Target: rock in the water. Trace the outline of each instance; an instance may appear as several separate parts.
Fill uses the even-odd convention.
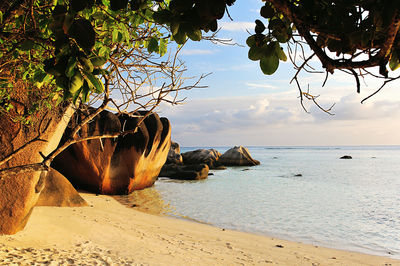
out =
[[[181,164],[183,163],[183,159],[181,154],[180,153],[180,147],[178,143],[172,141],[170,149],[168,153],[166,164]]]
[[[340,159],[352,159],[352,156],[348,155],[343,155],[345,156],[340,157]]]
[[[221,155],[217,150],[213,149],[197,149],[199,150],[190,151],[183,153],[182,152],[183,162],[186,165],[202,164],[206,164],[208,165],[210,169],[218,168],[220,165],[218,162],[218,160]]]
[[[79,194],[67,179],[56,170],[51,168],[46,177],[44,181],[45,182],[43,190],[41,192],[36,206],[45,206],[68,207],[78,207],[87,206],[87,203]]]
[[[171,142],[170,137],[171,131],[169,121],[165,118],[160,118],[156,113],[151,113],[140,125],[136,132],[115,138],[96,139],[73,144],[53,161],[52,166],[66,177],[77,187],[101,194],[126,194],[138,189],[142,189],[153,185],[167,157]],[[127,115],[117,116],[107,111],[103,111],[93,119],[93,121],[83,126],[79,136],[83,137],[94,136],[132,130],[137,126],[141,118],[147,113],[141,112],[131,116]],[[82,113],[71,124],[77,123],[87,116]]]
[[[230,166],[251,166],[258,165],[261,163],[260,162],[252,158],[247,148],[246,148],[242,146],[236,146],[228,150],[219,158],[218,162],[223,165]]]
[[[43,159],[39,152],[46,156],[56,148],[68,123],[69,120],[73,113],[73,107],[60,105],[49,110],[45,108],[41,110],[33,117],[32,125],[26,126],[13,122],[7,114],[0,115],[0,160],[2,160],[29,142],[21,152],[16,154],[8,161],[4,164],[0,165],[0,169],[42,162]],[[34,171],[17,174],[11,174],[0,176],[0,234],[13,234],[23,229],[26,224],[43,188],[45,176],[48,172]],[[11,117],[15,115],[14,111],[19,113],[24,112],[24,107],[15,104],[14,109],[10,111]],[[29,102],[29,99],[19,99],[20,102]],[[33,141],[38,138],[42,140]]]
[[[208,178],[209,168],[207,164],[185,165],[169,164],[165,164],[162,169],[159,175],[161,177],[168,177],[172,179],[187,180],[199,180]]]

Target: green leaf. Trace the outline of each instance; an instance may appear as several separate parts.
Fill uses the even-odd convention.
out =
[[[83,78],[83,77],[79,71],[76,71],[76,72],[72,78],[70,80],[69,88],[69,92],[73,95],[82,87],[84,79]]]
[[[93,70],[92,74],[95,75],[108,75],[110,74],[109,71],[108,71],[104,69],[99,69],[97,68]]]
[[[125,40],[125,42],[129,42],[130,38],[130,34],[126,26],[124,26],[126,25],[122,23],[118,24],[120,25],[122,32],[123,37]]]
[[[177,34],[175,35],[173,35],[173,37],[176,43],[179,44],[184,44],[186,40],[186,35],[184,31],[183,30],[179,30]]]
[[[274,50],[275,53],[278,58],[283,61],[287,61],[287,57],[282,48],[279,44],[278,42],[274,42],[273,44]]]
[[[218,24],[217,19],[216,21],[215,19],[211,21],[207,26],[207,28],[209,28],[212,32],[216,32],[218,28]]]
[[[77,61],[76,63],[76,58],[74,57],[70,57],[68,60],[67,66],[65,71],[65,75],[69,78],[71,78],[73,75],[74,77],[76,65]]]
[[[160,56],[163,56],[167,51],[167,47],[168,41],[165,39],[160,39],[159,48],[159,52]]]
[[[80,57],[79,59],[82,64],[83,67],[85,71],[91,73],[93,71],[94,67],[91,61],[92,60],[90,60],[85,57]]]
[[[117,28],[114,28],[112,32],[112,42],[115,43],[117,42],[118,38],[118,34],[119,32]]]
[[[255,29],[255,33],[257,34],[261,34],[266,28],[264,24],[259,20],[258,19],[254,22],[256,23]]]
[[[84,102],[84,103],[88,101],[90,93],[90,89],[86,80],[85,81],[82,88],[82,102]]]
[[[279,58],[273,53],[261,58],[260,63],[260,67],[264,74],[268,75],[272,75],[277,69],[279,65]]]
[[[153,14],[153,20],[160,24],[165,24],[170,21],[170,20],[172,17],[172,13],[168,10],[163,9],[163,10],[158,11]]]
[[[246,44],[250,47],[254,46],[256,43],[256,35],[252,35],[248,37],[246,41]]]
[[[274,16],[275,12],[273,8],[269,5],[266,5],[262,7],[260,11],[260,15],[265,18],[272,18]]]
[[[40,70],[38,70],[34,73],[33,80],[38,83],[42,83],[47,74],[47,73],[39,69]]]
[[[391,57],[389,64],[390,69],[393,71],[394,71],[400,67],[400,64],[398,55],[396,50],[394,50]]]
[[[147,49],[149,53],[156,52],[158,52],[159,48],[158,46],[158,42],[157,38],[155,38],[153,37],[148,43]]]
[[[188,36],[191,40],[196,41],[200,41],[202,37],[202,35],[201,30],[197,29],[193,30],[189,30],[187,33]]]
[[[94,67],[100,67],[104,65],[107,61],[108,60],[104,57],[101,56],[98,56],[90,58],[90,60],[91,62]]]
[[[90,21],[85,19],[76,19],[78,20],[74,20],[68,31],[68,33],[71,37],[75,39],[79,46],[85,50],[86,52],[90,52],[93,47],[95,44],[95,40],[96,34],[92,25]]]
[[[261,47],[253,46],[249,48],[248,54],[248,58],[253,61],[255,61],[260,60],[263,56],[263,52],[264,52],[262,48]]]
[[[114,43],[118,43],[122,41],[123,37],[123,36],[119,29],[118,28],[114,28],[113,32],[112,33],[112,42]]]
[[[92,74],[93,73],[89,73],[85,72],[85,78],[88,83],[89,87],[90,88],[94,90],[94,92],[98,93],[102,93],[104,90],[104,86],[100,79]]]
[[[172,34],[174,35],[178,34],[179,28],[180,28],[180,24],[178,22],[174,21],[170,24],[172,25],[170,26]]]
[[[110,48],[106,46],[102,46],[104,47],[100,48],[99,52],[99,56],[106,57],[104,58],[109,58],[110,52]]]
[[[73,38],[74,38],[80,47],[85,50],[85,52],[89,53],[95,44],[95,40],[96,34],[91,23],[88,20],[84,19],[78,19],[74,21],[69,29],[68,34]]]

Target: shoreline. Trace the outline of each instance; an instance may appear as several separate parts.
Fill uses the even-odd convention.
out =
[[[296,265],[400,265],[400,260],[383,257],[321,247],[220,228],[176,218],[145,213],[124,206],[112,197],[85,193],[81,193],[82,197],[89,203],[88,207],[73,208],[45,207],[35,207],[31,217],[25,229],[15,235],[7,236],[0,236],[0,264],[15,263],[46,263],[55,265],[62,264],[98,263],[104,265],[116,264],[121,265],[147,264],[152,265],[230,265],[234,264],[257,265],[271,264]]]
[[[189,222],[193,222],[207,225],[222,229],[223,227],[192,218],[178,213],[176,209],[168,203],[167,205],[155,187],[151,187],[143,190],[138,190],[128,195],[119,195],[111,196],[124,206],[144,213],[176,219],[181,219]],[[395,257],[389,252],[379,252],[370,248],[370,254],[364,251],[369,249],[362,247],[357,250],[351,246],[341,247],[340,243],[336,243],[336,245],[330,245],[327,243],[309,240],[296,239],[287,235],[280,235],[271,233],[248,231],[245,230],[228,228],[230,231],[241,232],[269,238],[273,239],[277,239],[304,244],[332,249],[352,252],[375,256],[386,257],[391,259],[400,260],[400,258]]]

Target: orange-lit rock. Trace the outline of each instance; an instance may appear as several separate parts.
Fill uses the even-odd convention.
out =
[[[180,153],[180,145],[176,142],[171,141],[171,145],[167,158],[166,164],[183,164],[183,159],[181,154]]]
[[[43,190],[41,192],[36,206],[45,206],[68,207],[78,207],[87,206],[87,203],[79,194],[67,179],[57,171],[54,169],[52,167],[46,176]]]
[[[58,106],[51,110],[43,109],[34,117],[32,125],[28,126],[22,126],[21,124],[12,122],[10,118],[6,115],[0,115],[0,160],[2,160],[28,142],[40,136],[41,141],[34,141],[24,147],[21,153],[16,154],[13,158],[4,164],[0,165],[0,169],[41,162],[42,158],[39,151],[46,156],[57,147],[70,118],[73,113],[73,108]],[[35,171],[16,174],[11,174],[0,178],[0,234],[13,234],[21,230],[25,227],[33,208],[36,204],[45,183],[44,180],[46,176],[47,172]],[[14,116],[13,111],[21,113],[24,108],[16,104],[10,114]],[[22,99],[21,102],[26,102],[30,99]]]
[[[230,166],[253,166],[258,165],[261,163],[259,161],[252,158],[247,148],[246,148],[242,146],[236,146],[228,150],[220,157],[219,158],[218,162],[223,165]]]
[[[126,194],[136,190],[145,188],[153,185],[166,159],[171,143],[170,139],[171,131],[169,121],[165,118],[161,118],[153,112],[141,124],[136,132],[116,138],[86,141],[72,145],[54,160],[53,167],[69,179],[75,186],[98,193],[107,194]],[[84,137],[131,130],[137,126],[140,117],[124,115],[117,116],[107,111],[104,111],[85,127],[80,136]],[[83,119],[83,113],[78,119]],[[144,112],[137,115],[144,115]]]
[[[217,150],[213,149],[196,149],[198,150],[190,151],[181,154],[183,158],[183,162],[185,165],[202,164],[206,164],[208,165],[210,169],[218,168],[220,164],[219,164],[218,160],[221,155]]]

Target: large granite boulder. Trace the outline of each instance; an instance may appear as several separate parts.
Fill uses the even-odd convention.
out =
[[[1,169],[42,162],[41,152],[45,157],[57,147],[70,118],[74,112],[72,107],[60,105],[49,110],[44,108],[37,113],[32,119],[31,125],[27,126],[15,122],[6,114],[0,115],[0,160],[3,160],[13,153],[19,150],[10,160],[0,165]],[[25,227],[33,208],[36,204],[45,182],[47,171],[30,171],[17,174],[6,174],[0,176],[0,234],[13,234],[21,230]],[[26,108],[23,103],[29,103],[29,98],[26,93],[26,91],[22,89],[20,93],[22,99],[15,103],[13,108],[10,112],[11,117],[25,112]]]
[[[228,150],[220,157],[219,158],[218,162],[223,165],[230,166],[251,166],[258,165],[261,163],[260,162],[252,158],[247,148],[246,148],[242,146],[236,146]]]
[[[180,153],[180,147],[178,143],[172,141],[170,149],[168,153],[166,164],[183,164],[183,159],[181,154]]]
[[[211,170],[219,167],[220,165],[218,160],[221,155],[217,150],[213,149],[196,149],[198,150],[190,151],[181,154],[183,159],[183,163],[186,165],[201,164],[207,164]]]
[[[168,177],[172,179],[187,180],[199,180],[208,178],[209,168],[207,164],[186,165],[170,164],[169,164],[165,164],[162,169],[159,175],[161,177]]]
[[[74,186],[97,193],[106,194],[126,194],[138,189],[142,189],[153,185],[156,180],[161,169],[166,160],[170,146],[170,137],[171,131],[169,121],[165,118],[161,118],[155,113],[150,113],[138,127],[141,118],[147,113],[142,112],[131,115],[122,115],[118,116],[107,111],[103,111],[90,122],[83,127],[80,133],[81,137],[95,136],[133,130],[137,127],[136,132],[114,138],[108,138],[96,139],[73,144],[54,160],[52,166],[70,180]],[[79,113],[70,124],[75,125],[91,113],[91,108],[88,113]]]
[[[87,203],[79,194],[67,179],[56,170],[51,168],[46,176],[43,190],[41,192],[36,206],[45,206],[68,207],[78,207],[87,206]]]

